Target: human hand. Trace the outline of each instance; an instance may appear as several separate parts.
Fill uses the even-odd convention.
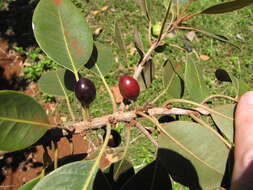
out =
[[[232,181],[231,186],[231,190],[253,190],[253,90],[244,94],[240,99],[237,106],[235,116],[235,150],[234,154],[235,158]]]

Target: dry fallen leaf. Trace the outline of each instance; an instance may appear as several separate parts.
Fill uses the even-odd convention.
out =
[[[60,117],[60,118],[62,122],[66,122],[67,121],[67,117]]]
[[[193,41],[196,37],[196,33],[193,31],[191,31],[185,34],[186,38],[190,41]]]
[[[106,11],[109,7],[110,6],[105,6],[101,8],[101,11]]]
[[[200,58],[201,59],[205,61],[209,60],[211,58],[209,56],[205,55],[201,55],[199,56]]]
[[[91,11],[92,16],[93,15],[96,15],[101,11],[97,10],[93,10],[95,11]]]
[[[98,28],[94,31],[94,35],[97,36],[98,36],[103,32],[103,28],[100,27]]]

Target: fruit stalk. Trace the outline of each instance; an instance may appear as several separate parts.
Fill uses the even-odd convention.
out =
[[[105,79],[98,66],[95,64],[97,70],[99,74],[101,79],[105,86],[108,93],[110,97],[113,108],[113,112],[117,112],[117,105],[115,101],[114,97],[110,89],[110,88],[107,83]]]
[[[93,177],[96,173],[97,170],[99,166],[99,163],[105,151],[110,137],[111,131],[111,126],[112,125],[108,124],[106,126],[106,135],[105,140],[101,148],[101,151],[100,151],[98,156],[97,157],[95,162],[90,171],[90,174],[89,174],[87,179],[86,180],[84,187],[83,186],[82,190],[87,190],[89,188],[91,181]]]

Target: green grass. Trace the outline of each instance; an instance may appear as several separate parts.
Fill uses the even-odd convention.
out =
[[[252,4],[251,6],[235,12],[231,13],[216,15],[200,15],[187,22],[187,24],[201,28],[204,30],[225,36],[232,42],[241,48],[239,49],[231,45],[206,36],[200,33],[196,33],[198,39],[191,42],[186,40],[184,35],[186,31],[176,31],[176,37],[172,39],[168,39],[167,42],[179,45],[180,47],[184,47],[186,43],[194,49],[199,55],[203,54],[209,56],[211,60],[205,61],[200,61],[203,71],[204,78],[208,86],[210,94],[220,93],[224,93],[228,95],[234,95],[234,92],[229,89],[225,91],[223,89],[229,88],[229,84],[224,84],[220,85],[215,78],[214,72],[218,68],[226,69],[234,75],[243,79],[252,87],[253,77],[252,73],[253,65],[252,57],[253,47],[253,13]],[[134,48],[133,39],[133,30],[138,27],[146,50],[148,49],[147,26],[147,22],[141,14],[139,9],[133,0],[127,0],[123,1],[115,0],[94,0],[87,3],[75,0],[75,4],[81,9],[93,31],[99,27],[103,28],[102,34],[98,37],[98,41],[109,44],[113,47],[114,57],[116,61],[111,72],[105,76],[106,80],[110,86],[117,84],[118,76],[124,74],[132,75],[134,71],[134,66],[138,63],[139,57],[137,53],[130,55],[131,48]],[[156,66],[155,80],[150,88],[143,92],[141,94],[134,106],[143,105],[145,102],[153,100],[163,88],[161,74],[162,63],[168,58],[174,62],[184,64],[186,53],[177,49],[168,46],[163,54],[156,54],[153,59]],[[145,138],[135,129],[132,131],[132,139],[136,139],[130,146],[128,157],[136,168],[137,170],[152,161],[155,157],[155,149],[149,141]],[[89,78],[94,81],[97,88],[97,97],[90,109],[92,117],[98,117],[107,114],[112,113],[112,108],[108,94],[100,79],[86,71],[82,71],[82,75]],[[114,40],[114,25],[116,21],[119,21],[123,36],[124,41],[128,48],[128,57],[123,56]],[[153,23],[162,21],[165,9],[161,4],[161,0],[155,0],[153,4],[151,12]],[[214,0],[216,1],[201,0],[203,1],[196,1],[190,9],[192,13],[222,1]],[[80,107],[76,99],[72,97],[71,104],[78,119],[81,119]],[[58,107],[61,111],[63,115],[68,114],[66,107],[65,102],[59,99],[61,105]],[[26,74],[28,78],[30,74],[37,79],[37,73],[33,74],[33,69],[37,72],[37,67],[31,67]],[[163,96],[157,103],[158,105],[166,100],[169,96]],[[177,184],[173,184],[175,190],[184,189]],[[99,10],[100,12],[95,15],[91,13],[95,10]],[[105,11],[100,10],[105,6],[110,7]],[[34,52],[30,52],[28,56],[32,59]],[[238,34],[246,40],[241,40],[237,38]],[[148,121],[145,125],[153,127]],[[41,54],[41,52],[36,52],[36,56]],[[42,72],[39,66],[39,74]]]

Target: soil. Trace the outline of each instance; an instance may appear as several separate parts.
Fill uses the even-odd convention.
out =
[[[52,145],[53,141],[51,140],[57,141],[58,151],[58,166],[71,162],[91,158],[92,153],[94,153],[97,145],[89,141],[83,139],[82,135],[75,135],[70,139],[73,143],[73,152],[71,152],[71,144],[67,138],[65,137],[57,139],[50,135],[50,132],[44,135],[36,144],[23,150],[10,153],[0,154],[0,190],[15,190],[28,181],[39,175],[43,169],[43,154],[45,156],[45,152],[48,152],[49,157],[46,162],[49,162],[46,172],[53,170],[54,150]],[[39,91],[36,83],[26,84],[22,78],[22,68],[25,58],[20,56],[13,51],[9,49],[9,42],[0,38],[0,90],[18,90],[30,96],[38,98],[41,94]],[[51,123],[59,124],[63,119],[53,111],[57,108],[57,103],[47,103],[40,101],[46,112],[49,116]],[[108,155],[105,155],[100,164],[101,168],[107,166],[109,163]],[[44,163],[46,163],[45,159]]]

